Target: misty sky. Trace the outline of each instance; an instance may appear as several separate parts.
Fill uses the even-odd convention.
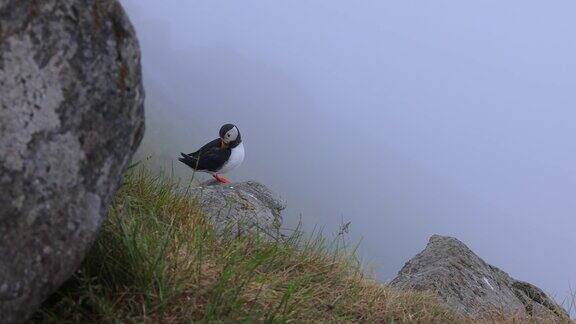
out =
[[[576,284],[576,25],[574,1],[406,1],[215,1],[123,0],[137,31],[142,49],[146,94],[147,131],[141,154],[153,154],[157,162],[185,177],[191,172],[175,160],[180,151],[191,152],[215,137],[224,122],[235,122],[241,130],[247,156],[243,166],[227,176],[235,181],[254,179],[265,183],[289,201],[286,224],[294,224],[300,214],[307,228],[323,224],[333,233],[342,221],[351,221],[351,241],[361,241],[361,255],[380,279],[389,281],[406,261],[423,248],[432,233],[456,236],[467,244],[484,259],[518,278],[538,285],[561,301]]]

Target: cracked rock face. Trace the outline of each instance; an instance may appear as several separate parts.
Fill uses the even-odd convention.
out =
[[[449,307],[460,314],[478,317],[488,317],[499,312],[510,314],[530,315],[541,318],[566,320],[569,316],[564,309],[558,305],[541,290],[535,286],[528,283],[516,280],[503,271],[485,262],[460,241],[451,237],[433,235],[425,249],[405,264],[390,285],[402,289],[427,290],[436,292]]]
[[[220,233],[231,233],[235,235],[240,235],[244,232],[255,232],[272,239],[277,239],[281,238],[280,227],[282,222],[281,211],[285,209],[287,203],[259,182],[250,181],[220,185],[213,181],[210,181],[191,189],[192,197],[196,198],[204,214],[208,216],[216,228]]]
[[[132,27],[119,4],[113,0],[0,0],[0,314],[3,322],[20,322],[25,320],[45,298],[75,271],[96,234],[102,219],[125,169],[143,134],[143,95],[139,47]]]

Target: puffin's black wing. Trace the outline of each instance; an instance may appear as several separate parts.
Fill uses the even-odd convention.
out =
[[[218,171],[229,159],[231,152],[230,148],[220,148],[221,140],[218,138],[208,143],[195,152],[188,154],[181,153],[182,157],[179,160],[193,169],[201,171],[207,170],[208,171]]]

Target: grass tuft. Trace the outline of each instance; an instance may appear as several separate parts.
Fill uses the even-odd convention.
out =
[[[44,304],[32,320],[40,322],[143,322],[147,323],[214,322],[257,322],[272,323],[295,322],[460,322],[464,320],[445,308],[431,294],[397,291],[373,280],[363,273],[351,249],[328,242],[320,233],[306,237],[298,228],[283,241],[270,241],[256,234],[238,235],[217,235],[209,221],[200,211],[196,202],[180,190],[177,183],[163,176],[155,176],[140,166],[130,170],[117,194],[97,239],[81,267],[67,283]]]

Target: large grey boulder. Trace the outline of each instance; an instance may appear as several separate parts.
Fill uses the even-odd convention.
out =
[[[119,4],[112,0],[0,0],[0,322],[7,323],[24,321],[42,301],[75,271],[95,236],[124,171],[143,134],[143,95],[139,47],[132,27]]]
[[[535,286],[528,283],[516,280],[503,271],[485,262],[460,241],[452,237],[433,235],[425,249],[405,264],[390,285],[402,289],[427,290],[436,292],[449,307],[458,313],[475,317],[488,317],[500,313],[512,314],[557,320],[568,320],[568,315],[564,309],[558,305],[541,290]]]
[[[228,233],[239,235],[247,232],[258,233],[272,239],[277,239],[281,238],[280,227],[282,222],[281,213],[287,203],[265,186],[257,182],[250,181],[220,185],[213,181],[209,181],[191,189],[192,197],[196,198],[203,212],[212,222],[219,234]]]

